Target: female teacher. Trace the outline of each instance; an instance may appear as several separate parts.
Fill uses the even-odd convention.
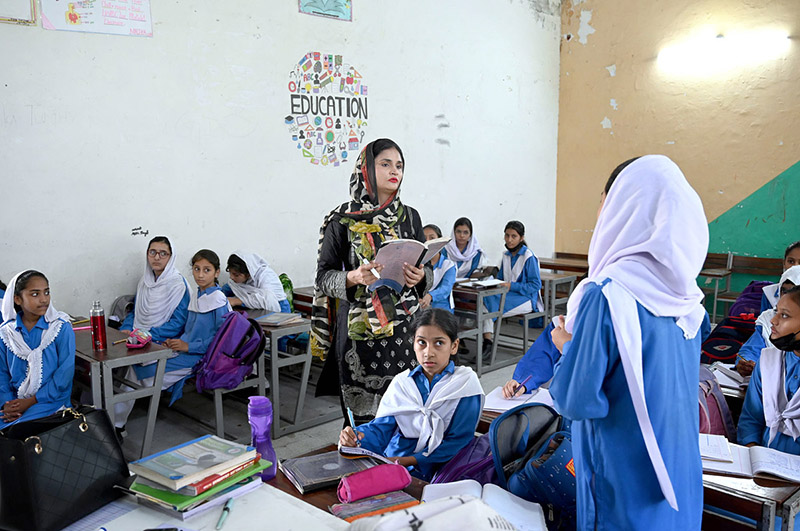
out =
[[[383,267],[374,258],[383,241],[401,238],[425,241],[419,212],[399,201],[399,191],[404,173],[404,159],[400,147],[390,139],[380,139],[365,145],[350,179],[350,201],[339,206],[326,217],[321,228],[312,319],[311,345],[315,355],[324,358],[332,354],[325,366],[336,363],[342,407],[351,409],[358,423],[373,419],[382,396],[394,375],[417,364],[409,331],[410,320],[419,307],[419,299],[429,288],[433,278],[430,266],[418,268],[411,264],[404,264],[405,284],[399,294],[385,285],[369,292],[368,286],[375,283]],[[338,299],[338,307],[332,299]]]

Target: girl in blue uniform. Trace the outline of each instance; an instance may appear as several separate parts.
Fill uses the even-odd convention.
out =
[[[221,288],[227,297],[231,306],[242,306],[246,308],[267,310],[273,312],[281,312],[290,313],[291,309],[279,277],[264,259],[257,254],[244,251],[237,251],[229,256],[227,264],[227,272],[229,273],[231,282]]]
[[[438,467],[449,460],[473,438],[483,404],[483,391],[476,374],[468,367],[454,365],[452,358],[458,351],[458,322],[454,315],[442,309],[428,309],[421,311],[412,324],[414,349],[419,365],[412,370],[407,369],[395,376],[381,400],[375,419],[354,429],[348,425],[340,434],[339,443],[343,446],[361,446],[389,458],[410,469],[412,475],[428,481]]]
[[[433,265],[433,275],[434,277],[432,289],[420,299],[420,306],[423,308],[433,307],[434,308],[441,308],[453,313],[451,301],[452,297],[452,290],[454,286],[456,278],[456,265],[445,256],[443,252],[439,252],[430,260]],[[441,231],[437,225],[430,224],[423,227],[423,231],[426,241],[441,238]]]
[[[137,287],[134,310],[127,315],[120,327],[120,331],[127,332],[137,329],[150,334],[153,341],[162,342],[167,339],[179,337],[184,332],[190,295],[187,283],[175,266],[176,255],[168,238],[158,235],[150,241],[147,251],[144,273]]]
[[[797,391],[800,384],[800,311],[800,285],[789,290],[779,299],[771,323],[770,345],[762,350],[749,384],[738,426],[738,443],[749,446],[760,445],[800,456],[800,444],[797,440],[800,435],[800,395]]]
[[[224,315],[232,310],[228,301],[217,282],[220,272],[220,262],[218,256],[212,250],[204,249],[197,252],[192,259],[192,273],[198,288],[192,293],[188,307],[188,315],[184,332],[179,338],[167,339],[163,343],[175,352],[177,356],[167,359],[162,389],[172,388],[172,395],[170,405],[182,396],[183,382],[191,373],[195,364],[201,360],[222,323]],[[130,368],[127,378],[132,381],[137,381],[142,385],[153,386],[157,364],[153,363],[148,365],[135,365]],[[125,424],[134,404],[132,400],[115,405],[115,425],[121,429]],[[125,386],[126,391],[132,389]]]
[[[447,244],[442,252],[444,256],[456,264],[457,270],[456,276],[458,280],[469,278],[476,270],[482,266],[485,259],[485,254],[473,233],[473,228],[472,223],[467,217],[462,217],[457,219],[454,225],[451,241]]]
[[[655,530],[700,529],[703,503],[702,470],[698,444],[699,422],[697,402],[700,342],[698,331],[706,313],[701,304],[703,294],[695,283],[708,251],[708,228],[701,200],[669,157],[650,155],[622,163],[612,174],[602,195],[597,223],[590,244],[588,278],[580,283],[569,299],[566,322],[562,319],[551,335],[554,343],[563,353],[549,388],[557,410],[571,422],[577,493],[578,529],[640,529]]]
[[[740,348],[737,359],[736,369],[743,377],[751,375],[763,349],[772,346],[770,341],[771,323],[776,311],[772,306],[762,312],[757,319],[754,332],[751,336]],[[778,284],[765,287],[765,295],[767,287],[778,286],[778,294],[781,296],[794,287],[800,285],[800,265],[790,267],[784,271]],[[777,304],[777,300],[773,302]]]
[[[0,327],[0,402],[2,409],[0,416],[4,424],[16,421],[28,421],[44,417],[64,408],[71,407],[70,398],[74,373],[75,338],[68,314],[55,310],[50,301],[50,290],[47,278],[38,271],[28,270],[17,275],[11,280],[2,303],[2,315],[3,323]]]
[[[531,250],[527,246],[524,239],[525,231],[524,225],[518,221],[509,221],[504,228],[505,250],[498,275],[498,280],[506,280],[505,285],[510,288],[506,295],[503,311],[503,318],[542,310],[543,305],[540,294],[541,284],[538,260]],[[486,362],[491,355],[492,345],[492,321],[486,320],[483,326],[484,339],[483,358]],[[485,306],[490,313],[499,310],[501,295],[493,295],[485,299]]]

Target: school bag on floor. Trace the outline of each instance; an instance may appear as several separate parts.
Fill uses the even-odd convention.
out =
[[[263,353],[266,345],[266,338],[259,324],[254,319],[248,319],[245,312],[232,311],[225,315],[223,323],[215,335],[204,356],[194,369],[197,391],[201,392],[218,388],[227,389],[233,389],[242,383],[244,379],[252,373],[254,364]]]
[[[718,324],[702,344],[701,363],[710,364],[717,361],[725,363],[735,363],[737,354],[744,342],[748,340],[755,330],[755,322],[756,318],[754,314],[748,314],[735,317],[726,317]]]
[[[706,366],[701,365],[699,375],[699,402],[700,424],[699,429],[700,433],[722,435],[732,442],[736,441],[736,428],[726,400],[715,376]]]
[[[492,422],[488,434],[499,485],[515,495],[549,508],[550,520],[556,522],[556,528],[570,528],[575,526],[576,500],[576,482],[569,423],[552,408],[544,404],[530,403],[518,406],[504,413]]]

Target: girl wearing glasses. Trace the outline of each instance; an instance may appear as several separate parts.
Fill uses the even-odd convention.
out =
[[[127,315],[120,328],[124,332],[129,332],[134,329],[149,331],[153,341],[162,342],[171,338],[177,338],[183,333],[186,322],[190,295],[186,281],[175,267],[175,257],[169,239],[163,236],[157,236],[150,241],[147,252],[144,274],[138,285],[135,300],[134,310]]]

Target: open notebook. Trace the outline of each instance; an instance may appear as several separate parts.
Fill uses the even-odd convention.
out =
[[[760,446],[746,447],[728,442],[729,457],[725,455],[724,448],[716,448],[710,449],[708,445],[704,445],[701,433],[701,452],[703,471],[709,473],[748,478],[759,478],[796,483],[800,483],[800,456],[795,455]]]

